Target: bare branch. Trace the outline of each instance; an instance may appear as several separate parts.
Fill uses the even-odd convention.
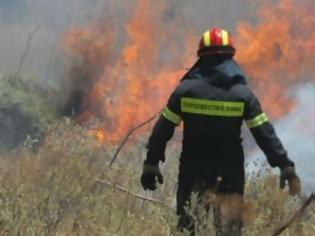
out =
[[[164,205],[164,202],[160,200],[158,200],[151,198],[146,197],[142,195],[133,193],[128,190],[125,188],[121,186],[113,184],[107,181],[103,180],[101,180],[97,179],[96,182],[104,184],[120,191],[128,194],[134,197],[138,198],[142,200],[147,201],[154,204]]]
[[[109,167],[111,167],[113,163],[114,163],[118,156],[121,150],[128,140],[131,135],[136,131],[142,127],[146,125],[152,121],[158,116],[159,116],[162,111],[162,109],[157,112],[157,113],[147,120],[141,123],[135,127],[130,130],[129,131],[125,137],[122,142],[118,147],[113,157],[108,166]]]
[[[281,227],[276,228],[272,234],[272,236],[277,236],[279,235],[291,225],[292,223],[300,218],[307,208],[315,199],[315,192],[308,197],[302,205],[301,208],[296,211],[293,216],[289,219],[283,224],[279,226]]]
[[[103,6],[98,18],[98,22],[97,25],[99,26],[101,25],[103,20],[104,20],[104,16],[108,7],[109,3],[110,2],[106,1]]]
[[[40,27],[40,25],[37,25],[32,32],[29,33],[25,49],[20,58],[20,59],[16,73],[19,75],[23,67],[25,61],[30,50],[32,43],[33,40]]]

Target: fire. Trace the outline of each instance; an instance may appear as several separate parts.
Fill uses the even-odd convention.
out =
[[[106,19],[86,28],[74,29],[67,33],[65,37],[65,47],[68,53],[77,58],[77,64],[72,67],[70,76],[74,77],[74,86],[82,96],[80,101],[81,109],[78,121],[83,122],[94,116],[102,119],[106,126],[95,135],[99,141],[118,141],[130,129],[154,114],[164,106],[169,95],[185,72],[185,68],[189,67],[196,59],[195,55],[200,33],[192,31],[191,27],[181,24],[181,20],[177,17],[168,15],[169,11],[167,1],[134,0],[135,4],[130,17],[125,17],[126,23],[124,29],[119,29],[112,24],[115,19]],[[292,0],[283,0],[276,4],[269,4],[260,8],[259,13],[260,24],[254,25],[243,22],[238,25],[235,37],[237,44],[237,59],[245,69],[258,96],[262,101],[263,107],[272,118],[279,118],[291,110],[294,105],[294,101],[287,97],[286,92],[289,87],[314,73],[315,27],[314,5],[310,2],[301,4]]]
[[[104,138],[108,141],[118,141],[131,128],[154,114],[164,106],[171,91],[177,84],[181,76],[185,73],[186,63],[191,57],[184,55],[190,53],[190,46],[193,42],[193,36],[187,36],[184,40],[186,47],[178,48],[176,42],[169,44],[168,39],[169,33],[174,24],[168,25],[161,17],[167,8],[162,4],[146,0],[138,0],[131,18],[128,22],[125,30],[126,38],[122,46],[115,43],[115,32],[107,25],[102,26],[104,31],[110,31],[103,35],[98,28],[94,26],[85,29],[73,30],[65,37],[66,50],[73,55],[77,55],[83,61],[77,69],[80,74],[82,70],[87,74],[87,81],[82,81],[89,86],[82,102],[84,109],[77,120],[81,122],[86,120],[91,116],[102,118],[106,124]],[[172,57],[175,63],[164,62],[160,59],[168,50],[173,52]],[[94,73],[100,70],[100,74]],[[121,49],[118,53],[117,48]]]
[[[106,137],[105,130],[101,129],[93,129],[89,131],[89,135],[93,136],[99,143],[104,143],[106,141]]]
[[[264,107],[273,118],[279,118],[293,108],[294,101],[287,97],[286,91],[293,85],[307,79],[315,79],[309,76],[314,75],[315,69],[315,61],[314,57],[315,49],[315,17],[313,13],[315,8],[315,4],[307,1],[300,2],[291,0],[283,0],[278,3],[273,5],[268,3],[259,10],[259,15],[260,23],[254,26],[244,22],[240,24],[237,30],[238,53],[237,58],[243,66],[251,79],[251,82],[262,101]]]

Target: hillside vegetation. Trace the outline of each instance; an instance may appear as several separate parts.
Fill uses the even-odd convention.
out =
[[[39,144],[39,143],[49,124],[55,123],[57,117],[56,94],[53,89],[48,89],[41,85],[39,80],[31,76],[22,76],[17,74],[1,75],[0,78],[0,152],[11,150],[19,146],[27,140],[30,142]]]
[[[7,155],[2,155],[0,178],[0,235],[172,235],[189,235],[185,233],[178,233],[176,229],[177,219],[175,213],[175,199],[177,168],[178,144],[172,142],[167,152],[168,161],[163,168],[166,182],[154,193],[145,193],[141,188],[139,182],[144,154],[145,138],[140,138],[125,147],[118,160],[109,170],[107,166],[116,147],[112,145],[98,143],[88,129],[77,126],[71,120],[65,120],[49,127],[49,131],[38,151],[34,153],[26,147],[22,147]],[[246,206],[244,235],[268,235],[279,223],[286,219],[300,207],[302,199],[291,197],[278,189],[278,183],[275,175],[264,179],[258,179],[254,182],[247,183],[246,190]],[[283,235],[314,235],[315,223],[315,207],[311,206],[301,220],[293,224]],[[197,229],[198,235],[214,235],[211,212],[208,220]],[[159,203],[141,199],[141,196],[163,201]],[[196,208],[195,214],[205,214],[201,209]]]
[[[95,119],[84,126],[80,126],[70,119],[61,119],[58,113],[57,98],[57,90],[43,88],[32,77],[28,78],[15,75],[1,77],[0,84],[0,117],[1,121],[0,146],[1,156],[0,173],[0,235],[119,235],[188,235],[188,233],[179,233],[176,228],[177,223],[175,194],[176,190],[178,158],[180,151],[179,141],[170,142],[167,152],[167,161],[163,168],[165,183],[155,192],[144,192],[139,182],[145,151],[146,135],[136,136],[125,146],[118,159],[111,168],[107,167],[118,145],[105,142],[101,144],[92,130],[101,126]],[[287,220],[302,205],[303,199],[295,198],[278,189],[278,176],[258,177],[254,180],[249,181],[246,185],[245,210],[244,217],[245,221],[244,236],[268,235],[283,222]],[[301,219],[293,224],[282,235],[314,235],[315,225],[315,207],[311,205]],[[196,228],[197,235],[214,235],[212,211],[207,218],[205,211],[196,205],[196,197],[193,195],[193,205],[192,216],[205,219],[203,223]],[[209,201],[213,201],[213,196],[209,195]]]

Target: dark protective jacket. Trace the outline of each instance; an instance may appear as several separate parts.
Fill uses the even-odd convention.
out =
[[[164,161],[164,153],[167,142],[173,135],[176,126],[183,120],[183,137],[180,174],[195,175],[207,178],[211,175],[218,176],[229,176],[233,178],[238,175],[243,175],[244,169],[244,156],[241,141],[241,127],[244,120],[250,129],[257,143],[267,157],[269,164],[273,167],[293,166],[294,164],[287,156],[287,152],[283,147],[266,115],[262,110],[258,100],[252,91],[247,85],[243,71],[233,59],[219,58],[202,58],[195,65],[184,77],[170,97],[166,107],[154,128],[148,144],[148,150],[146,164],[156,164],[160,161]]]

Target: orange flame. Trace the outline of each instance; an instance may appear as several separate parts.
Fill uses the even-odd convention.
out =
[[[260,25],[254,26],[247,23],[241,23],[237,29],[238,53],[237,58],[245,68],[258,95],[261,99],[264,107],[273,118],[279,118],[293,108],[294,102],[288,98],[285,92],[290,86],[307,79],[315,72],[315,62],[314,58],[315,48],[315,17],[313,13],[315,8],[314,4],[303,0],[303,4],[290,0],[283,0],[276,4],[272,5],[268,4],[260,9],[259,13]]]
[[[100,143],[104,143],[106,141],[106,137],[105,130],[101,129],[96,129],[91,131],[90,130],[90,134],[95,137],[96,140]]]
[[[85,91],[84,110],[80,116],[80,120],[87,120],[91,115],[104,119],[105,127],[98,139],[102,141],[117,141],[131,128],[148,118],[164,106],[169,95],[185,72],[184,69],[195,60],[195,53],[200,35],[188,30],[189,26],[183,26],[178,18],[167,19],[168,6],[161,1],[135,0],[136,4],[122,37],[117,36],[122,33],[107,22],[85,28],[70,31],[65,38],[65,46],[69,53],[78,57],[80,62],[79,71],[84,78],[77,81],[81,89]],[[310,75],[314,72],[315,28],[314,4],[308,3],[299,4],[291,0],[283,0],[278,4],[264,6],[260,9],[259,14],[260,24],[254,25],[243,22],[238,25],[236,38],[237,44],[237,59],[245,69],[258,96],[262,101],[263,107],[272,118],[278,118],[289,111],[295,103],[286,96],[286,90],[292,85]],[[86,80],[91,81],[86,88]]]
[[[103,118],[106,124],[104,139],[115,141],[119,140],[129,129],[151,116],[163,107],[171,91],[175,86],[184,72],[185,62],[192,57],[184,56],[189,53],[189,49],[194,47],[185,47],[176,49],[176,43],[168,44],[168,33],[175,24],[167,26],[161,16],[165,11],[165,5],[146,0],[138,0],[131,18],[128,23],[126,29],[126,40],[121,48],[116,60],[108,54],[113,53],[111,44],[117,47],[113,36],[110,36],[116,32],[110,32],[103,35],[99,33],[98,29],[94,27],[72,31],[66,35],[66,49],[73,55],[79,55],[84,62],[82,64],[86,71],[92,72],[87,79],[91,79],[95,81],[88,94],[86,110],[80,116],[79,120],[85,120],[91,116],[95,116]],[[173,58],[184,58],[168,64],[160,60],[163,55],[165,56],[168,49],[173,52]],[[193,43],[193,36],[187,36],[184,40],[186,45]],[[95,75],[96,70],[102,71],[99,75]]]

